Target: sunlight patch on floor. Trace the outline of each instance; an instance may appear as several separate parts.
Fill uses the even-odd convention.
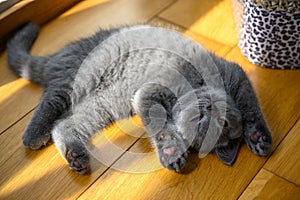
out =
[[[20,78],[14,81],[1,86],[0,87],[0,95],[1,93],[0,99],[0,103],[4,102],[6,100],[10,97],[14,95],[17,92],[26,86],[30,83],[29,81],[22,78]]]
[[[149,173],[162,169],[163,167],[160,163],[158,159],[157,153],[155,152],[153,148],[152,148],[150,152],[138,152],[130,151],[131,149],[124,154],[111,168],[120,171],[128,173],[140,174],[141,173]],[[140,143],[140,147],[142,146]]]
[[[215,38],[217,41],[223,44],[233,46],[237,43],[237,38],[235,28],[235,23],[233,19],[233,15],[231,11],[231,4],[227,1],[221,1],[220,3],[216,5],[206,12],[189,27],[189,29],[208,37],[213,36],[218,37],[220,38]],[[226,9],[222,9],[220,8],[225,8]]]
[[[44,158],[48,153],[52,153],[47,149],[46,151],[42,152],[44,153],[39,154],[39,158],[34,158],[34,160],[28,160],[28,165],[24,166],[24,169],[18,171],[3,184],[0,189],[0,196],[4,196],[8,197],[9,196],[15,192],[25,190],[24,188],[28,187],[41,180],[49,174],[54,173],[59,169],[65,166],[65,164],[63,161],[59,162],[58,163],[56,158],[54,162],[45,162],[41,162],[41,159],[45,159]],[[53,156],[52,159],[53,159],[57,156]],[[54,146],[50,148],[54,148]],[[55,154],[58,155],[60,154]]]

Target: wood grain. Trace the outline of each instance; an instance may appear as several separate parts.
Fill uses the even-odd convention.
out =
[[[139,156],[133,157],[125,154],[84,193],[80,197],[80,199],[89,199],[93,198],[106,199],[166,199],[222,199],[225,195],[227,199],[236,199],[242,193],[244,189],[264,163],[266,159],[253,155],[244,145],[239,155],[237,161],[233,167],[226,166],[222,163],[213,155],[209,155],[200,161],[197,154],[192,154],[188,160],[188,165],[186,166],[185,173],[179,174],[162,168],[158,164],[158,160],[152,153],[147,146],[144,141],[140,140],[132,147],[146,153],[143,157]],[[131,171],[120,170],[119,166],[124,166],[125,162]],[[140,169],[146,169],[142,174]],[[132,171],[132,169],[137,169],[137,172]]]
[[[20,9],[24,8],[27,5],[33,2],[33,0],[22,0],[24,1],[20,1],[13,4],[6,9],[0,12],[0,20],[2,20],[13,13]],[[11,1],[9,2],[13,2],[15,1]]]
[[[175,25],[169,22],[162,18],[158,17],[156,17],[150,21],[150,24],[159,25],[168,28],[175,29],[175,30],[180,32],[184,35],[188,37],[201,45],[207,50],[219,56],[223,57],[232,49],[229,47],[224,45],[217,42],[206,37],[181,26]]]
[[[237,42],[237,38],[235,30],[235,25],[233,16],[232,11],[231,0],[212,0],[208,1],[202,0],[198,1],[190,0],[179,0],[168,9],[159,15],[161,17],[167,19],[167,20],[185,27],[192,31],[200,34],[208,38],[218,42],[233,47]]]
[[[255,199],[259,200],[268,199],[299,199],[300,195],[300,187],[288,182],[285,180],[263,169],[262,169],[257,175],[240,197],[239,200],[248,200]]]
[[[101,28],[108,28],[115,27],[126,24],[145,23],[166,7],[173,3],[174,0],[163,0],[165,1],[155,0],[151,1],[145,0],[117,0],[113,1],[97,0],[90,0],[86,1],[83,1],[79,4],[50,23],[44,26],[41,32],[41,37],[39,37],[32,49],[33,54],[43,55],[55,52],[70,42],[93,34]],[[45,48],[40,48],[41,45]]]
[[[300,142],[299,132],[300,128],[300,121],[298,120],[297,124],[296,124],[286,137],[280,144],[272,156],[264,166],[267,169],[282,177],[283,177],[295,183],[299,186],[300,186],[300,148],[299,144]]]
[[[29,81],[20,78],[15,80],[0,87],[0,95],[1,93],[0,102],[0,113],[2,113],[0,116],[0,135],[5,130],[11,126],[20,118],[30,111],[33,110],[38,103],[41,93],[41,88],[35,84],[29,83]]]
[[[117,124],[110,127],[101,134],[96,135],[93,139],[94,144],[93,149],[89,145],[90,154],[91,174],[87,175],[79,175],[71,171],[64,160],[53,145],[48,146],[39,151],[33,151],[23,147],[21,141],[22,131],[33,113],[30,113],[11,128],[0,136],[1,145],[0,146],[0,170],[5,173],[0,173],[0,199],[23,199],[30,196],[30,199],[64,199],[69,198],[73,199],[80,195],[87,188],[114,162],[138,139],[128,134],[128,133],[141,136],[144,132],[141,132],[141,125],[138,118],[132,120],[120,121]],[[97,152],[99,141],[107,140],[111,144],[119,147],[120,151],[113,154],[107,152],[111,159],[111,163],[104,162],[100,157],[94,157],[93,153]],[[100,150],[103,150],[103,142],[102,145]]]

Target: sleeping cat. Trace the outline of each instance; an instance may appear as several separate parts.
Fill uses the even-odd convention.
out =
[[[208,52],[191,40],[172,30],[146,25],[125,26],[108,30],[101,30],[94,35],[70,44],[58,52],[46,57],[30,56],[29,50],[38,33],[38,26],[30,22],[9,42],[7,51],[9,67],[17,74],[22,77],[43,85],[45,89],[41,101],[23,135],[23,144],[32,149],[39,149],[52,138],[56,146],[73,171],[82,174],[88,172],[89,158],[85,144],[94,133],[102,130],[115,121],[136,114],[140,116],[148,134],[154,145],[161,163],[164,167],[178,172],[185,166],[188,148],[194,148],[202,154],[213,152],[226,164],[232,165],[235,159],[241,139],[244,138],[250,150],[258,155],[264,156],[268,154],[271,146],[271,136],[250,83],[242,69],[238,65],[226,61]]]

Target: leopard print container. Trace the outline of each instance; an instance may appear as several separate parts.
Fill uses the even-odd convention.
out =
[[[239,46],[242,52],[250,62],[263,67],[278,69],[300,69],[300,10],[297,9],[296,12],[292,13],[281,11],[268,11],[261,7],[256,5],[250,0],[244,0],[243,5],[242,19],[241,22],[242,23],[239,36]]]

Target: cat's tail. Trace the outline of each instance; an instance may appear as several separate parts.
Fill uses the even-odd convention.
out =
[[[45,81],[43,74],[43,66],[48,62],[49,58],[47,57],[31,56],[29,52],[30,49],[38,34],[39,30],[39,26],[33,23],[29,23],[16,34],[9,42],[7,46],[7,58],[8,64],[12,71],[13,71],[19,76],[27,79],[34,82],[44,85]]]

